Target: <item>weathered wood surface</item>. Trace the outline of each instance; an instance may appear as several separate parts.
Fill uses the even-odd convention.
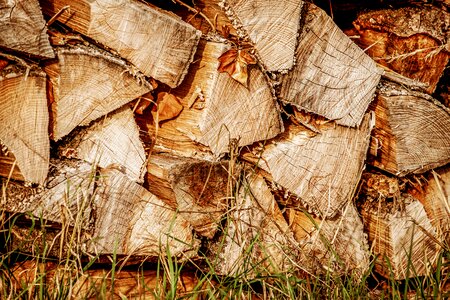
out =
[[[157,142],[154,150],[172,152],[178,155],[211,159],[211,152],[216,156],[229,151],[230,145],[244,146],[273,137],[282,131],[282,125],[277,106],[265,77],[258,67],[251,67],[249,71],[249,83],[247,88],[233,79],[226,73],[219,73],[217,69],[219,65],[218,58],[231,47],[222,43],[201,41],[195,60],[192,65],[189,77],[178,88],[171,90],[171,93],[179,97],[184,108],[179,117],[161,124],[157,131],[153,125],[149,132],[156,136]]]
[[[287,209],[285,214],[290,228],[294,234],[295,238],[298,242],[304,257],[298,263],[313,274],[324,274],[331,271],[335,274],[352,274],[355,276],[361,276],[368,271],[370,264],[370,255],[367,237],[364,232],[362,221],[353,203],[349,202],[343,210],[341,214],[332,219],[321,219],[305,212],[294,209]]]
[[[46,87],[46,79],[45,74],[41,69],[36,69],[28,73],[24,68],[20,68],[14,65],[11,65],[0,71],[0,143],[5,146],[14,156],[23,178],[27,181],[40,184],[44,183],[49,167],[50,145],[48,134],[49,115],[47,106]]]
[[[46,58],[51,58],[55,57],[54,53],[50,45],[46,29],[46,25],[39,4],[37,0],[14,0],[16,1],[1,0],[0,3],[0,47],[20,52],[26,54]]]
[[[115,51],[122,57],[132,63],[143,73],[173,87],[181,83],[193,58],[201,33],[191,26],[172,14],[156,9],[136,0],[115,1],[105,0],[82,0],[74,2],[67,0],[40,1],[45,14],[52,16],[59,12],[64,6],[69,5],[70,9],[65,10],[58,19],[61,23],[65,24],[80,33]]]
[[[296,242],[274,198],[263,177],[255,174],[249,174],[239,190],[238,194],[230,208],[226,226],[223,230],[224,233],[214,245],[210,243],[211,259],[216,273],[231,276],[237,276],[242,273],[248,276],[254,276],[254,274],[263,274],[285,272],[293,268],[293,262],[297,255]]]
[[[403,75],[421,82],[428,84],[427,92],[432,94],[449,60],[450,44],[450,14],[444,10],[433,6],[425,6],[421,7],[406,7],[398,9],[389,9],[363,13],[353,22],[359,38],[354,40],[362,49],[367,49],[366,53],[379,63]]]
[[[46,65],[44,69],[50,78],[51,88],[50,96],[51,100],[51,117],[52,139],[57,140],[70,133],[77,126],[86,126],[92,121],[118,108],[153,89],[150,83],[146,82],[143,77],[139,77],[126,62],[96,48],[82,45],[78,45],[71,47],[62,47],[56,49],[58,61]]]
[[[255,146],[250,153],[244,154],[244,158],[259,165],[262,169],[270,173],[274,182],[297,196],[301,206],[306,207],[318,215],[325,217],[331,217],[335,215],[350,201],[358,183],[363,167],[368,147],[372,120],[370,115],[367,115],[358,129],[328,123],[328,127],[322,127],[322,133],[317,134],[302,126],[291,124],[287,127],[285,132],[262,146]]]
[[[147,171],[148,169],[147,179],[149,191],[153,193],[175,210],[189,222],[198,234],[212,239],[216,232],[222,218],[227,209],[227,198],[229,174],[228,171],[228,162],[212,162],[186,158],[177,157],[165,154],[153,154],[149,157]]]
[[[338,124],[348,126],[356,126],[360,124],[369,104],[373,98],[375,90],[380,78],[381,72],[367,55],[345,35],[321,9],[311,4],[305,4],[306,19],[301,31],[296,52],[296,66],[288,74],[284,75],[281,81],[280,99],[284,102],[289,103],[332,120],[336,120]]]
[[[265,67],[267,71],[277,72],[290,70],[294,64],[294,57],[299,29],[303,0],[276,1],[278,0],[227,0],[223,2],[224,10],[232,21],[240,37],[248,38],[254,45],[256,51],[262,63]]]
[[[0,150],[0,177],[8,178],[14,180],[25,181],[25,179],[20,171],[20,169],[18,168],[16,159],[12,153],[3,145],[0,144],[1,149]]]
[[[146,156],[145,151],[139,136],[139,129],[135,121],[132,111],[129,107],[125,106],[96,121],[90,126],[76,131],[65,140],[58,148],[59,155],[63,157],[80,159],[103,168],[113,165],[122,169],[125,174],[132,180],[136,182],[143,183],[146,170]]]
[[[422,173],[430,169],[444,165],[450,162],[450,119],[450,112],[442,107],[436,105],[437,101],[424,94],[412,91],[389,82],[384,82],[375,101],[370,106],[375,111],[376,117],[375,127],[372,133],[371,149],[369,157],[369,163],[377,167],[396,175],[403,176],[409,173]]]

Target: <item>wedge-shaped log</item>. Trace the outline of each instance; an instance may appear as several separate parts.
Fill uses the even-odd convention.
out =
[[[280,97],[284,102],[292,104],[306,110],[336,121],[339,125],[352,126],[360,125],[366,110],[374,95],[375,89],[380,79],[381,72],[370,58],[337,27],[324,11],[311,4],[305,4],[306,14],[306,19],[300,34],[299,41],[296,52],[296,59],[297,63],[294,69],[283,77]]]
[[[375,270],[386,278],[392,278],[400,280],[412,277],[421,276],[429,274],[435,263],[441,249],[439,245],[435,229],[426,213],[422,204],[417,200],[407,194],[402,194],[396,199],[396,203],[388,203],[384,197],[380,197],[375,201],[365,201],[361,208],[361,213],[366,231],[374,253],[377,255],[377,262],[375,265]]]
[[[0,47],[13,50],[43,58],[51,58],[55,57],[54,53],[50,45],[46,29],[46,25],[39,4],[37,0],[16,0],[14,1],[0,0],[0,29]]]
[[[41,1],[42,7],[45,14],[52,16],[59,12],[62,8],[68,5],[71,9],[66,9],[60,16],[58,20],[80,33],[89,37],[103,45],[115,51],[122,57],[132,63],[143,73],[173,87],[177,86],[183,79],[193,58],[201,33],[191,26],[170,13],[155,9],[141,2],[134,0],[115,1],[107,0],[83,0],[75,2],[67,0],[53,0],[49,1]]]
[[[219,224],[227,208],[227,197],[229,174],[227,162],[212,162],[188,158],[177,157],[165,154],[154,154],[149,157],[147,171],[148,190],[157,196],[175,210],[189,222],[197,233],[206,237],[211,238],[215,235]]]
[[[96,218],[93,236],[87,247],[90,252],[103,254],[134,255],[143,255],[156,257],[169,254],[173,256],[192,255],[196,253],[198,246],[198,242],[193,236],[192,229],[188,221],[183,218],[161,200],[141,186],[128,179],[124,174],[113,168],[108,168],[100,171],[98,195],[95,202],[96,210]]]
[[[58,140],[69,133],[77,126],[86,126],[92,121],[120,107],[145,93],[149,92],[153,87],[142,78],[137,78],[135,73],[126,62],[98,49],[91,47],[79,45],[72,47],[57,48],[58,61],[45,66],[45,70],[49,76],[52,88],[51,118],[52,138]]]
[[[235,200],[230,209],[226,226],[223,230],[224,234],[215,245],[211,245],[210,249],[212,253],[211,261],[214,265],[214,269],[217,274],[236,276],[240,274],[264,274],[285,272],[293,268],[292,262],[297,257],[295,240],[272,194],[263,177],[255,174],[250,174],[244,181]]]
[[[367,237],[364,232],[362,221],[353,203],[349,202],[343,210],[341,214],[332,219],[322,219],[309,214],[307,212],[293,209],[288,209],[286,214],[290,229],[294,232],[295,238],[298,242],[303,254],[302,259],[298,264],[315,274],[323,274],[332,271],[334,274],[345,275],[361,276],[369,271],[370,261],[370,255]]]
[[[100,167],[105,168],[112,164],[119,168],[123,168],[123,172],[133,181],[142,183],[144,179],[144,175],[146,171],[146,157],[144,148],[139,137],[139,129],[134,119],[133,113],[129,107],[125,106],[96,121],[89,127],[74,131],[58,148],[59,154],[64,157],[81,159]]]
[[[223,5],[226,12],[234,23],[238,31],[244,31],[240,34],[244,37],[248,36],[250,40],[255,46],[255,48],[263,64],[268,71],[286,71],[292,68],[294,64],[294,55],[296,47],[301,15],[301,9],[304,1],[298,0],[281,1],[273,0],[225,0]]]
[[[412,91],[389,82],[384,82],[377,98],[371,105],[376,115],[376,124],[372,134],[371,149],[369,157],[369,163],[377,167],[396,175],[403,176],[410,173],[422,173],[430,169],[444,165],[450,161],[450,111],[434,103],[439,103],[427,95]]]
[[[170,92],[180,98],[184,109],[176,119],[161,123],[157,133],[153,125],[151,133],[156,134],[157,142],[155,149],[163,151],[170,151],[183,156],[211,158],[210,151],[216,156],[229,151],[230,147],[247,145],[276,136],[283,128],[276,103],[272,96],[271,90],[264,75],[258,67],[249,67],[248,88],[234,80],[226,73],[219,73],[217,69],[219,65],[218,58],[231,47],[222,43],[202,41],[199,45],[199,49],[189,77],[181,86]]]
[[[32,71],[28,74],[26,70],[13,65],[11,65],[0,71],[0,144],[4,145],[14,156],[16,160],[16,164],[20,171],[21,175],[14,178],[19,179],[23,178],[29,182],[43,184],[46,178],[49,166],[50,144],[48,135],[49,115],[47,106],[46,85],[46,80],[45,73],[38,69]],[[8,173],[9,170],[5,170],[0,173]]]
[[[302,126],[290,124],[284,133],[272,140],[268,141],[265,146],[255,145],[251,152],[243,154],[245,159],[257,164],[264,170],[271,174],[271,179],[283,188],[297,196],[302,207],[306,207],[317,215],[324,217],[332,217],[350,201],[358,183],[364,165],[364,161],[368,147],[371,128],[371,117],[367,114],[359,128],[350,128],[333,124],[328,124],[328,128],[321,127],[322,133],[317,134]]]
[[[425,6],[421,7],[408,7],[397,9],[390,9],[374,11],[361,14],[354,23],[359,38],[354,41],[363,49],[367,49],[366,53],[379,63],[403,75],[429,85],[427,89],[427,93],[433,93],[439,80],[443,73],[449,59],[450,43],[448,32],[450,25],[450,13],[433,6]]]

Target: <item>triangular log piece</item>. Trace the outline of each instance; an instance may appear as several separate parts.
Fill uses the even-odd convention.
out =
[[[294,57],[297,41],[301,15],[301,9],[303,4],[303,0],[291,0],[287,1],[269,0],[224,0],[222,5],[227,14],[230,18],[241,37],[248,37],[253,44],[263,64],[268,71],[286,71],[292,68],[294,64]]]
[[[296,66],[287,74],[283,76],[280,97],[283,102],[290,103],[298,107],[336,121],[339,125],[356,126],[360,124],[366,110],[374,95],[375,89],[380,79],[381,73],[373,61],[334,24],[331,18],[327,16],[325,12],[312,4],[305,4],[306,14],[306,19],[300,34],[299,41],[296,52]]]
[[[89,37],[114,51],[137,67],[141,72],[173,87],[177,86],[183,79],[193,58],[201,33],[191,26],[172,14],[151,7],[142,2],[134,0],[115,1],[107,0],[80,0],[75,3],[69,0],[40,1],[45,14],[52,16],[59,12],[63,7],[69,5],[71,9],[67,9],[59,16],[58,20],[78,32]]]
[[[106,169],[111,164],[123,169],[123,172],[132,180],[136,182],[143,183],[146,170],[146,157],[144,148],[139,137],[139,129],[134,119],[133,113],[129,107],[125,106],[94,122],[91,126],[74,131],[58,148],[59,155],[63,157],[80,159]]]
[[[141,255],[156,257],[169,255],[174,256],[194,256],[198,247],[198,242],[193,236],[192,229],[188,221],[183,218],[174,210],[154,195],[141,186],[128,179],[124,174],[113,168],[108,168],[100,171],[97,194],[95,205],[96,209],[96,219],[93,237],[88,244],[88,251],[98,254]]]
[[[450,162],[450,111],[436,104],[437,102],[428,95],[412,91],[389,82],[384,82],[376,99],[371,105],[371,109],[375,111],[376,117],[376,124],[372,133],[371,148],[368,158],[369,163],[379,168],[399,176],[403,176],[410,173],[422,173],[430,169],[444,165]]]
[[[351,200],[359,181],[363,167],[368,147],[371,128],[371,116],[367,114],[359,128],[351,128],[328,123],[328,128],[322,127],[322,133],[317,134],[302,126],[293,124],[289,124],[285,132],[278,137],[269,141],[264,145],[255,145],[251,152],[243,154],[243,158],[258,165],[264,170],[271,174],[271,180],[278,185],[297,196],[301,206],[306,207],[315,214],[324,217],[333,217]]]
[[[422,203],[427,214],[433,226],[436,228],[438,239],[443,242],[446,247],[450,246],[450,167],[449,166],[434,170],[426,174],[426,180],[422,185],[416,184],[414,189],[411,189],[409,192],[413,197],[417,199]]]
[[[227,208],[227,196],[228,180],[232,180],[229,176],[227,162],[212,162],[186,158],[177,157],[165,154],[154,154],[149,157],[147,178],[149,191],[157,196],[175,210],[189,222],[197,233],[208,238],[212,238],[215,234],[219,224]]]
[[[126,62],[96,48],[82,45],[57,48],[58,61],[47,65],[44,69],[49,76],[52,89],[51,116],[52,139],[57,140],[68,134],[77,126],[86,126],[92,121],[118,108],[153,89],[151,85],[144,80],[142,75],[140,78]]]
[[[363,219],[364,227],[368,236],[372,251],[377,257],[377,261],[375,265],[375,270],[383,276],[387,278],[392,278],[399,280],[419,276],[428,275],[432,269],[440,252],[440,248],[435,229],[432,225],[421,203],[408,194],[402,194],[393,201],[387,201],[388,199],[380,196],[376,201],[365,201],[361,206],[361,214]]]
[[[312,216],[306,212],[293,209],[287,209],[286,214],[289,225],[295,237],[298,242],[303,254],[302,259],[305,261],[299,261],[298,264],[315,274],[333,272],[334,274],[360,276],[367,273],[370,263],[370,256],[367,238],[363,230],[363,224],[353,203],[349,201],[341,215],[327,220]]]
[[[46,80],[45,73],[38,69],[29,72],[24,69],[14,65],[11,65],[0,71],[0,143],[8,149],[14,156],[18,167],[24,179],[29,182],[43,184],[46,178],[49,166],[50,144],[48,135],[49,117],[46,90]]]
[[[156,131],[153,125],[149,133],[156,135],[157,143],[154,149],[162,151],[169,151],[182,156],[209,158],[210,154],[194,143],[201,144],[208,147],[212,153],[216,156],[228,151],[235,146],[244,146],[276,136],[283,129],[277,105],[273,97],[265,76],[257,66],[249,66],[248,79],[248,88],[233,79],[226,73],[219,73],[218,68],[220,63],[218,59],[223,53],[230,49],[230,45],[214,42],[201,41],[195,61],[192,65],[189,78],[179,87],[170,92],[179,97],[184,108],[180,115],[175,119],[160,123],[160,128]]]
[[[51,58],[55,57],[54,53],[50,45],[46,29],[46,25],[39,4],[37,0],[16,0],[14,1],[1,1],[0,4],[0,47],[17,51],[39,57],[46,58]]]
[[[236,276],[240,274],[248,274],[245,276],[253,276],[257,274],[266,274],[290,271],[293,267],[292,261],[297,257],[295,240],[271,192],[262,176],[250,174],[244,181],[240,188],[237,196],[231,206],[226,225],[223,229],[223,234],[215,244],[210,244],[211,258],[216,273],[231,276]]]
[[[12,153],[3,145],[0,144],[0,177],[2,177],[15,180],[24,181],[25,181],[25,179],[20,171],[20,169],[18,168],[16,159]]]
[[[427,92],[432,94],[449,60],[450,44],[448,33],[450,22],[450,13],[436,7],[429,5],[421,7],[406,7],[398,9],[387,9],[363,13],[353,22],[359,37],[355,41],[370,56],[377,62],[405,76],[415,79],[428,85]]]

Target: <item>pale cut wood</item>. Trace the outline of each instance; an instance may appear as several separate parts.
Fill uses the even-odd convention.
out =
[[[417,200],[407,194],[403,194],[397,199],[398,205],[391,205],[381,198],[373,202],[367,201],[362,205],[361,212],[365,229],[366,229],[373,253],[378,255],[375,270],[383,276],[387,278],[392,278],[399,280],[418,276],[422,276],[430,274],[441,249],[438,243],[436,232],[427,215],[422,204]]]
[[[136,73],[124,61],[113,56],[104,51],[83,45],[78,45],[71,47],[62,47],[57,49],[58,62],[49,64],[44,68],[50,79],[52,90],[51,118],[52,138],[57,141],[69,133],[77,126],[86,126],[92,121],[120,107],[138,97],[152,90],[152,86]]]
[[[403,75],[427,84],[427,93],[433,93],[439,80],[443,73],[449,59],[450,44],[448,31],[450,27],[450,13],[433,6],[424,6],[422,7],[408,7],[397,9],[380,10],[361,14],[354,23],[358,37],[355,41],[361,48],[367,49],[366,53],[379,63]]]
[[[157,196],[175,210],[189,222],[197,233],[208,238],[213,238],[217,230],[222,217],[227,208],[227,190],[229,178],[228,167],[228,162],[211,162],[188,158],[177,157],[165,154],[154,154],[149,157],[147,179],[149,191]]]
[[[66,10],[59,16],[58,20],[80,33],[115,51],[138,68],[141,72],[173,87],[177,86],[183,79],[193,58],[201,33],[191,26],[172,14],[156,9],[136,0],[113,1],[109,0],[81,0],[77,2],[66,0],[41,1],[44,13],[51,16],[55,14],[68,4],[71,8]]]
[[[290,124],[284,133],[272,140],[268,141],[266,145],[253,147],[252,153],[243,154],[245,159],[257,164],[264,170],[271,174],[271,180],[283,188],[297,196],[302,207],[306,207],[317,215],[325,217],[333,217],[351,200],[361,175],[369,143],[372,117],[367,114],[359,128],[351,128],[328,123],[328,128],[322,127],[322,134],[317,134],[302,126]]]
[[[286,1],[270,0],[225,0],[223,2],[224,9],[232,21],[238,32],[243,31],[253,44],[263,64],[267,70],[273,72],[286,71],[292,68],[294,64],[294,56],[296,48],[301,16],[302,0],[290,0]]]
[[[450,112],[444,108],[436,105],[437,101],[425,94],[412,91],[389,82],[384,82],[377,98],[371,105],[376,115],[376,124],[372,134],[371,149],[369,157],[369,163],[377,167],[399,176],[403,176],[412,173],[422,173],[430,169],[444,165],[450,162],[450,119]]]
[[[47,105],[46,86],[46,80],[45,73],[38,69],[30,72],[13,65],[11,65],[0,71],[0,144],[4,145],[14,155],[18,167],[24,179],[29,182],[43,184],[46,178],[49,166],[50,144],[48,136],[49,116]]]
[[[301,32],[296,52],[296,67],[283,77],[280,97],[283,102],[290,103],[298,107],[336,121],[339,125],[356,126],[360,124],[366,110],[374,95],[375,89],[380,79],[381,72],[367,55],[345,35],[321,9],[311,4],[305,4],[306,14],[306,19]]]
[[[321,219],[305,212],[293,209],[288,209],[286,213],[288,223],[297,241],[298,241],[303,254],[303,261],[297,262],[301,265],[310,269],[312,273],[316,274],[332,272],[337,275],[346,275],[361,276],[369,271],[370,259],[370,255],[367,237],[364,232],[362,220],[359,216],[355,206],[351,201],[347,205],[343,210],[342,214],[332,219]]]
[[[215,42],[203,41],[199,44],[197,55],[190,72],[191,76],[179,87],[170,92],[179,97],[184,108],[180,115],[175,119],[162,123],[157,132],[154,127],[150,129],[150,133],[156,135],[157,143],[154,150],[167,151],[184,156],[212,159],[211,151],[216,156],[229,151],[230,145],[244,146],[276,136],[283,128],[276,103],[272,96],[270,88],[263,73],[256,67],[250,67],[249,74],[249,84],[247,88],[233,79],[226,73],[219,73],[217,69],[219,65],[218,57],[231,48],[227,44]],[[199,147],[198,143],[207,147]]]
[[[101,171],[97,183],[99,187],[95,204],[96,208],[96,215],[95,228],[93,232],[93,237],[88,243],[87,247],[88,251],[98,254],[139,255],[154,257],[165,256],[169,254],[173,256],[194,256],[198,247],[198,242],[193,236],[192,229],[188,221],[154,195],[141,186],[128,179],[123,173],[111,167]]]
[[[64,157],[81,159],[104,168],[113,165],[123,169],[123,172],[132,180],[136,182],[143,183],[144,177],[146,170],[146,156],[144,148],[140,140],[139,133],[139,129],[134,119],[133,112],[129,107],[125,106],[96,121],[90,126],[76,131],[58,147],[58,154]]]
[[[50,45],[46,29],[46,25],[39,4],[37,0],[18,0],[12,1],[4,0],[0,0],[0,47],[13,50],[32,55],[45,58],[51,58],[55,57],[54,53]]]
[[[254,274],[263,274],[285,272],[293,268],[292,261],[297,258],[296,242],[271,192],[262,176],[255,174],[249,174],[244,181],[237,196],[232,204],[223,235],[215,245],[210,245],[215,273],[230,276],[237,276],[241,274],[248,274],[245,276],[254,276]]]

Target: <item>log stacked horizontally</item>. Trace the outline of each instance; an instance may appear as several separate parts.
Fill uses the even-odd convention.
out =
[[[174,8],[177,15],[142,1],[76,0],[19,1],[15,8],[0,2],[0,14],[11,9],[0,43],[5,59],[0,61],[0,174],[5,190],[0,209],[49,222],[54,231],[61,230],[58,254],[64,252],[67,232],[77,232],[79,250],[88,255],[147,256],[153,261],[164,255],[196,260],[206,257],[218,275],[236,276],[249,270],[249,275],[277,272],[364,274],[370,268],[370,254],[377,255],[376,272],[399,279],[428,273],[443,245],[449,242],[449,218],[450,109],[432,96],[448,60],[448,41],[443,28],[448,28],[449,13],[436,7],[425,17],[420,10],[377,11],[360,15],[349,33],[359,35],[355,43],[316,5],[299,1],[203,0],[187,11]],[[429,58],[433,73],[423,65],[416,71],[406,60],[421,61],[422,51],[405,54],[405,62],[393,62],[391,55],[416,49],[422,42],[434,49]],[[16,243],[26,252],[33,248],[31,239]],[[363,49],[377,38],[383,38],[366,53]],[[403,21],[398,24],[391,23],[390,12]],[[398,49],[393,50],[387,46],[393,38]],[[411,263],[415,273],[404,271]],[[432,31],[433,21],[442,26]],[[426,22],[418,24],[416,19],[424,17]]]

